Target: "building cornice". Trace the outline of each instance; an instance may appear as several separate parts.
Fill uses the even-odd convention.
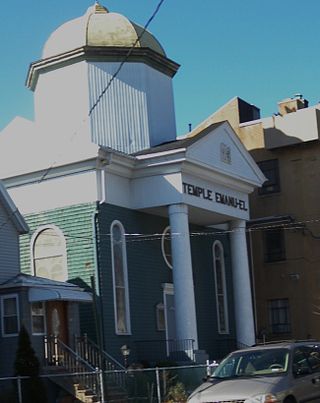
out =
[[[82,61],[95,62],[93,61],[116,62],[120,63],[124,61],[138,63],[144,63],[171,77],[175,75],[180,66],[175,62],[149,48],[104,47],[90,46],[85,46],[55,56],[37,61],[30,64],[26,82],[26,86],[32,90],[35,89],[40,72],[46,72]]]
[[[96,157],[91,159],[70,164],[62,165],[44,169],[15,176],[2,179],[2,182],[6,185],[7,189],[14,188],[31,184],[40,183],[43,181],[86,172],[95,170],[99,168],[100,159]]]
[[[54,166],[23,174],[5,178],[2,181],[8,189],[38,183],[44,181],[87,172],[101,170],[105,169],[108,166],[107,171],[123,177],[131,178],[135,163],[135,158],[129,155],[126,155],[111,149],[99,148],[98,155],[88,159],[58,166]]]
[[[246,193],[251,193],[256,186],[260,186],[260,180],[248,182],[248,179],[241,176],[241,175],[222,170],[221,167],[214,167],[191,158],[187,156],[185,147],[174,151],[157,153],[153,155],[144,155],[136,158],[140,160],[136,164],[135,171],[132,177],[137,178],[174,173],[180,172],[201,178],[209,181],[213,181],[222,185],[233,188]]]

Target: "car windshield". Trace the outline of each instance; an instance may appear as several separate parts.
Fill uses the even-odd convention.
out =
[[[240,351],[233,353],[224,359],[221,363],[215,370],[211,377],[219,378],[242,377],[267,376],[272,375],[279,375],[284,373],[288,370],[289,354],[289,350],[284,348],[278,348],[276,349],[266,349],[247,351]]]

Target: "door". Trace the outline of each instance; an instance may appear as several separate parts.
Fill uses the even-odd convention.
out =
[[[176,325],[175,314],[174,295],[173,284],[166,284],[164,289],[164,293],[163,297],[164,301],[164,308],[165,318],[166,332],[167,356],[169,356],[171,351],[175,351],[176,349],[175,343],[176,337]]]
[[[67,309],[67,303],[64,301],[48,301],[46,309],[47,321],[47,330],[48,336],[55,336],[66,345],[68,342],[68,332]]]

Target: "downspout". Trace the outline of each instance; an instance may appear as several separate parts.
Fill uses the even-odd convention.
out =
[[[94,309],[95,319],[97,331],[97,342],[100,353],[99,366],[101,373],[101,379],[102,397],[107,391],[108,387],[105,375],[104,374],[106,370],[106,362],[103,358],[103,353],[105,349],[104,320],[103,322],[104,315],[103,311],[102,290],[103,285],[102,281],[101,270],[99,255],[99,245],[98,241],[99,233],[98,221],[99,213],[99,201],[97,201],[96,206],[96,210],[93,215],[93,224],[94,246],[94,269],[95,275],[91,279],[93,291],[94,299]]]
[[[105,341],[103,325],[104,311],[103,313],[102,290],[103,285],[102,282],[102,278],[99,255],[99,235],[98,220],[100,209],[100,204],[106,202],[105,175],[105,167],[111,163],[111,155],[106,155],[100,148],[97,160],[96,171],[97,200],[95,211],[92,218],[92,230],[94,238],[93,247],[94,245],[94,276],[91,280],[94,293],[94,310],[98,345],[101,351],[105,349]]]
[[[104,351],[104,334],[102,320],[103,316],[102,291],[99,259],[98,240],[98,230],[97,226],[98,222],[99,202],[97,202],[97,210],[93,213],[92,222],[94,242],[93,241],[94,255],[94,274],[91,278],[91,284],[93,291],[93,300],[94,308],[93,306],[97,338],[97,343],[100,349]]]
[[[250,270],[252,285],[252,297],[253,303],[254,317],[255,331],[256,335],[258,335],[257,322],[257,318],[256,299],[255,282],[254,267],[253,260],[252,241],[252,235],[250,229],[248,230],[249,238],[248,236],[249,240],[250,260]]]

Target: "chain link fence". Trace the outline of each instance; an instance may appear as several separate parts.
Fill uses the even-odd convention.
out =
[[[45,383],[49,398],[47,402],[62,403],[84,402],[89,403],[93,402],[108,403],[181,403],[186,402],[188,396],[196,387],[200,385],[207,376],[211,374],[212,370],[217,364],[208,362],[204,365],[180,366],[172,366],[152,368],[131,368],[121,371],[99,371],[84,373],[63,373],[47,374],[39,376]],[[7,377],[0,379],[0,403],[29,403],[24,396],[24,384],[31,378],[25,377]],[[93,379],[96,383],[95,390],[92,390]],[[117,384],[116,379],[122,379],[121,384]]]

